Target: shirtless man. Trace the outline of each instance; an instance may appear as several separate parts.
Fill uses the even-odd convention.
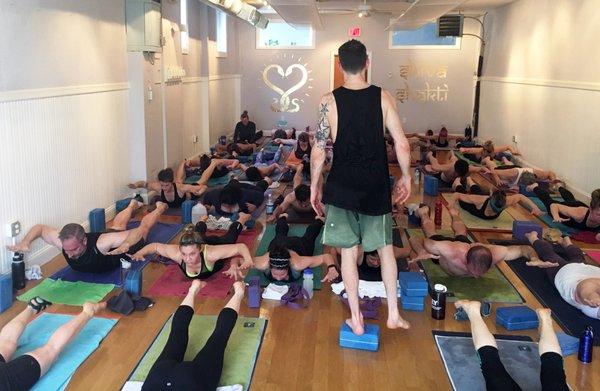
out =
[[[472,243],[467,236],[467,228],[460,218],[458,211],[451,209],[452,227],[455,237],[446,237],[436,234],[435,225],[429,214],[429,206],[424,206],[418,209],[417,213],[421,220],[421,224],[426,238],[411,237],[410,242],[417,256],[411,259],[410,263],[422,260],[435,259],[446,273],[452,276],[479,278],[483,276],[492,266],[505,260],[512,260],[523,257],[531,261],[539,260],[534,250],[529,246],[503,246]]]
[[[470,166],[466,161],[459,159],[454,155],[452,155],[448,162],[441,165],[438,160],[434,157],[431,151],[427,153],[426,157],[429,162],[429,164],[425,166],[425,172],[435,172],[434,176],[443,182],[448,187],[452,187],[455,183],[456,179],[467,175],[470,173],[488,173],[490,170],[484,167]]]
[[[273,214],[267,217],[267,222],[270,223],[277,221],[278,216],[291,208],[298,213],[303,214],[312,214],[314,217],[314,211],[310,202],[310,186],[302,184],[303,170],[303,165],[298,165],[294,167],[296,171],[293,180],[293,187],[294,191],[286,195],[281,204],[274,210]]]
[[[92,273],[100,273],[116,269],[121,267],[121,258],[126,253],[134,253],[144,247],[146,239],[150,230],[157,222],[159,217],[168,207],[164,202],[156,202],[156,210],[144,216],[138,228],[127,230],[126,226],[135,211],[141,204],[133,199],[128,207],[115,216],[113,223],[109,231],[102,233],[86,233],[81,225],[74,223],[67,224],[60,230],[44,225],[34,225],[21,242],[12,246],[7,246],[10,251],[17,252],[28,252],[31,244],[34,240],[40,237],[47,243],[61,250],[68,264],[76,271]]]

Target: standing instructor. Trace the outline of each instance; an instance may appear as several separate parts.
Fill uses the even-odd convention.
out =
[[[411,189],[409,144],[403,132],[394,99],[389,92],[366,82],[364,76],[369,63],[365,46],[357,40],[349,40],[338,49],[341,70],[344,77],[344,85],[325,95],[321,98],[315,144],[311,156],[311,204],[319,216],[324,214],[323,203],[327,205],[327,218],[324,226],[323,241],[326,245],[341,248],[341,270],[352,316],[346,322],[358,336],[364,333],[364,322],[359,308],[357,258],[360,245],[366,253],[377,250],[381,260],[382,275],[387,295],[388,311],[387,327],[391,329],[410,327],[409,323],[400,316],[397,303],[397,267],[393,252],[392,239],[392,203],[404,203],[409,196]],[[403,176],[397,181],[393,201],[392,196],[384,135],[385,127],[390,131]],[[324,189],[321,182],[326,142],[330,136],[333,141],[333,164]]]

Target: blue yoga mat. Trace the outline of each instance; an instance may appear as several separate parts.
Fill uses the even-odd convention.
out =
[[[572,235],[578,232],[578,230],[567,226],[561,223],[557,223],[553,221],[550,211],[547,211],[547,213],[539,217],[537,217],[550,227],[560,230],[563,234]],[[535,203],[541,211],[546,211],[546,208],[542,201],[537,197],[529,197],[531,201]]]
[[[71,377],[77,369],[98,346],[118,321],[114,319],[92,318],[62,352],[57,360],[50,369],[36,384],[32,389],[33,391],[60,390],[65,389]],[[74,317],[67,315],[44,313],[30,323],[18,341],[18,348],[13,357],[17,357],[32,351],[44,345],[55,331]]]
[[[102,284],[113,284],[116,286],[122,286],[121,275],[121,269],[119,268],[108,272],[100,273],[87,273],[75,271],[68,265],[53,274],[50,278],[56,280],[60,279],[64,281],[76,282],[78,281]],[[167,243],[179,233],[183,224],[169,224],[158,222],[150,232],[146,241],[148,243]],[[131,270],[143,269],[149,262],[152,256],[148,256],[144,262],[132,262]],[[129,222],[126,228],[131,229],[138,227],[140,223],[139,221]]]

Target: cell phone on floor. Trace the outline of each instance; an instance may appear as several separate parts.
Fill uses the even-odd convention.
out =
[[[251,328],[255,326],[255,322],[246,322],[243,324],[244,328]]]

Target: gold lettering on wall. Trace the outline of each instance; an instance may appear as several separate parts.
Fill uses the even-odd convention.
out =
[[[399,66],[399,74],[403,81],[404,86],[397,89],[395,93],[396,98],[400,103],[404,103],[411,99],[421,102],[446,102],[448,99],[449,86],[445,83],[438,85],[432,85],[433,81],[427,79],[447,79],[448,66],[444,65],[415,65],[410,63]],[[411,80],[418,79],[426,79],[422,88],[411,88],[408,82],[410,77]]]

